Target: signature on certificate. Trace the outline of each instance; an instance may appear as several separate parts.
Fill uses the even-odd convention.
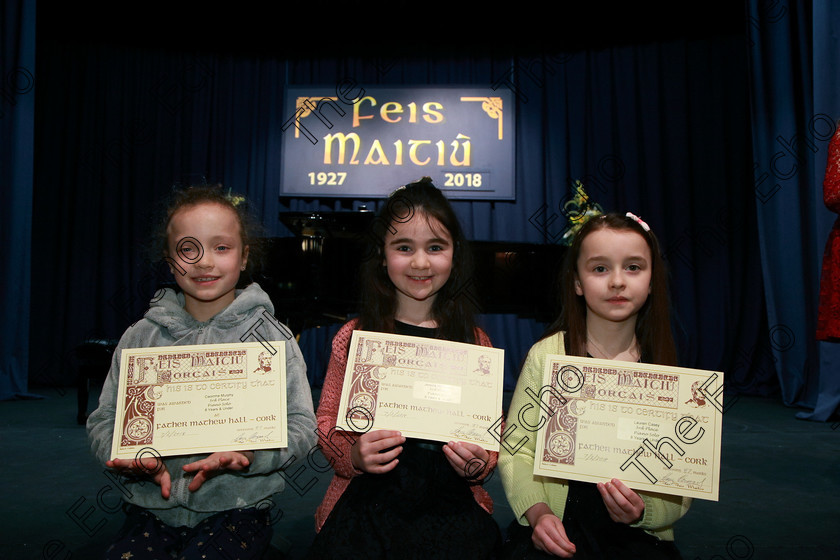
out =
[[[272,439],[273,430],[266,431],[258,430],[249,430],[237,436],[232,440],[236,443],[260,443],[273,440]]]
[[[660,479],[660,484],[673,487],[702,491],[705,487],[706,476],[701,475],[701,479],[683,474],[676,478],[673,473],[669,472]]]

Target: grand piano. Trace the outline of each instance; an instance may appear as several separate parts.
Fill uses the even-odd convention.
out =
[[[361,262],[370,256],[368,240],[374,233],[374,212],[354,212],[280,213],[280,220],[295,236],[264,239],[262,262],[254,278],[270,296],[278,312],[278,319],[286,323],[296,334],[306,328],[346,321],[348,317],[358,312],[359,270]],[[479,313],[492,314],[498,313],[513,314],[549,323],[558,313],[556,283],[565,246],[554,244],[538,244],[480,241],[471,241],[475,264],[475,274],[472,282],[463,287],[464,295],[472,299]]]

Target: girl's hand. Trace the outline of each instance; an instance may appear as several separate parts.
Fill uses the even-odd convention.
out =
[[[571,558],[576,551],[576,547],[568,538],[561,520],[555,515],[545,503],[537,503],[525,512],[526,518],[533,529],[532,542],[536,549],[561,558]]]
[[[110,460],[105,463],[107,467],[117,470],[127,470],[139,474],[144,474],[150,476],[153,481],[161,487],[161,496],[165,499],[170,498],[171,486],[171,477],[164,461],[156,457],[149,456],[139,459],[116,459]]]
[[[488,451],[475,444],[464,442],[450,442],[443,446],[443,451],[448,461],[460,476],[469,479],[475,479],[481,476],[490,458]]]
[[[202,486],[204,482],[226,470],[244,470],[250,465],[254,458],[254,451],[228,451],[226,452],[214,452],[205,458],[183,466],[184,472],[194,472],[196,473],[188,487],[190,491],[195,492]]]
[[[603,483],[598,483],[597,486],[606,507],[612,520],[618,522],[628,524],[632,524],[636,522],[641,518],[644,511],[645,505],[643,500],[639,494],[629,488],[618,479],[613,479],[609,482]]]
[[[362,434],[351,447],[351,462],[355,468],[364,472],[375,474],[385,473],[395,468],[399,461],[397,457],[403,451],[401,445],[405,442],[406,438],[402,436],[400,432],[388,430],[377,430]]]

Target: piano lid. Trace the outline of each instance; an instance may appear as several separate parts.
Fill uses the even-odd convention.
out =
[[[370,227],[374,220],[376,213],[366,210],[354,212],[281,212],[279,216],[280,221],[296,236],[310,238],[361,238]]]
[[[351,212],[281,213],[280,219],[297,237],[266,238],[264,264],[255,278],[268,293],[275,305],[277,316],[296,331],[295,326],[315,326],[344,321],[359,310],[359,271],[362,260],[368,256],[367,242],[375,216],[373,212]],[[533,244],[513,242],[471,241],[475,268],[474,281],[466,287],[479,313],[507,313],[549,322],[555,318],[559,310],[557,302],[557,281],[565,246],[553,244]]]

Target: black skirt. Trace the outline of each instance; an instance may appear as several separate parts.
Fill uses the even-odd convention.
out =
[[[442,443],[408,439],[403,446],[397,467],[385,474],[364,474],[354,477],[328,517],[314,541],[309,555],[310,559],[351,558],[382,559],[394,558],[453,559],[494,559],[501,542],[500,530],[490,514],[478,505],[467,481],[458,475],[443,455]]]
[[[576,546],[575,560],[611,560],[615,559],[664,560],[681,560],[681,555],[673,542],[661,540],[638,528],[633,528],[626,524],[616,522],[611,519],[601,496],[595,484],[569,480],[569,491],[562,521],[568,538]],[[511,560],[542,560],[556,557],[537,550],[531,542],[532,528],[519,525],[515,520],[508,529],[508,538],[503,549],[502,557]]]

